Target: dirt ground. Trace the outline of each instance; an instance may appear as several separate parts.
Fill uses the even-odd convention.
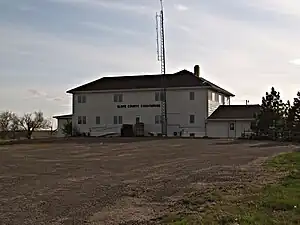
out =
[[[293,150],[292,146],[278,146],[256,142],[242,142],[230,144],[220,140],[186,139],[169,139],[165,140],[149,139],[95,139],[88,138],[67,141],[37,142],[0,146],[0,224],[48,224],[52,225],[67,224],[159,224],[159,218],[172,212],[180,211],[184,208],[181,204],[186,196],[192,193],[200,196],[208,188],[220,186],[226,187],[238,183],[246,185],[249,180],[256,179],[258,175],[257,165],[262,160],[275,154]]]

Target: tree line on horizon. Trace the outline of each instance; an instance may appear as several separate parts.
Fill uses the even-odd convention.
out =
[[[5,139],[9,138],[14,139],[16,138],[16,133],[20,131],[22,131],[26,133],[26,137],[29,139],[33,138],[32,137],[33,132],[38,130],[51,128],[51,124],[50,120],[46,119],[41,111],[37,111],[33,113],[27,113],[22,116],[19,116],[15,113],[8,111],[3,111],[5,112],[0,112],[0,139]]]

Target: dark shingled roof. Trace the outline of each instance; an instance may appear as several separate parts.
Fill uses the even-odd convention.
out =
[[[55,116],[52,118],[59,119],[68,119],[72,118],[72,114],[70,114],[66,115]]]
[[[75,88],[67,91],[67,93],[71,93],[84,91],[111,90],[141,89],[154,88],[161,88],[161,74],[158,75],[146,75],[130,76],[108,77],[104,77],[94,81]],[[165,77],[166,78],[165,82],[167,87],[206,87],[212,89],[221,93],[227,96],[234,96],[233,94],[208,81],[201,77],[196,77],[191,71],[183,70],[173,74],[166,74]]]
[[[208,118],[208,120],[219,119],[249,119],[254,118],[254,115],[260,111],[260,105],[256,104],[258,105],[222,105],[217,108]]]

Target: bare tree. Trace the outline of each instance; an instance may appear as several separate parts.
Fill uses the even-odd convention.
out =
[[[44,129],[50,128],[50,121],[44,118],[43,114],[44,113],[40,111],[38,112],[34,112],[34,114],[30,113],[24,115],[23,117],[19,118],[19,123],[22,128],[27,131],[27,138],[31,140],[32,134],[35,130]]]
[[[15,139],[16,137],[16,132],[20,130],[20,121],[18,117],[15,113],[12,113],[11,115],[11,119],[9,127],[9,129],[12,134],[12,138]]]
[[[12,113],[8,111],[6,111],[1,113],[0,114],[0,137],[2,138],[6,138],[9,132],[10,128],[11,121],[12,117]]]

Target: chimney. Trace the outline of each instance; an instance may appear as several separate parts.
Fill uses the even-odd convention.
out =
[[[196,77],[200,77],[200,69],[199,65],[195,65],[194,68],[194,74]]]

